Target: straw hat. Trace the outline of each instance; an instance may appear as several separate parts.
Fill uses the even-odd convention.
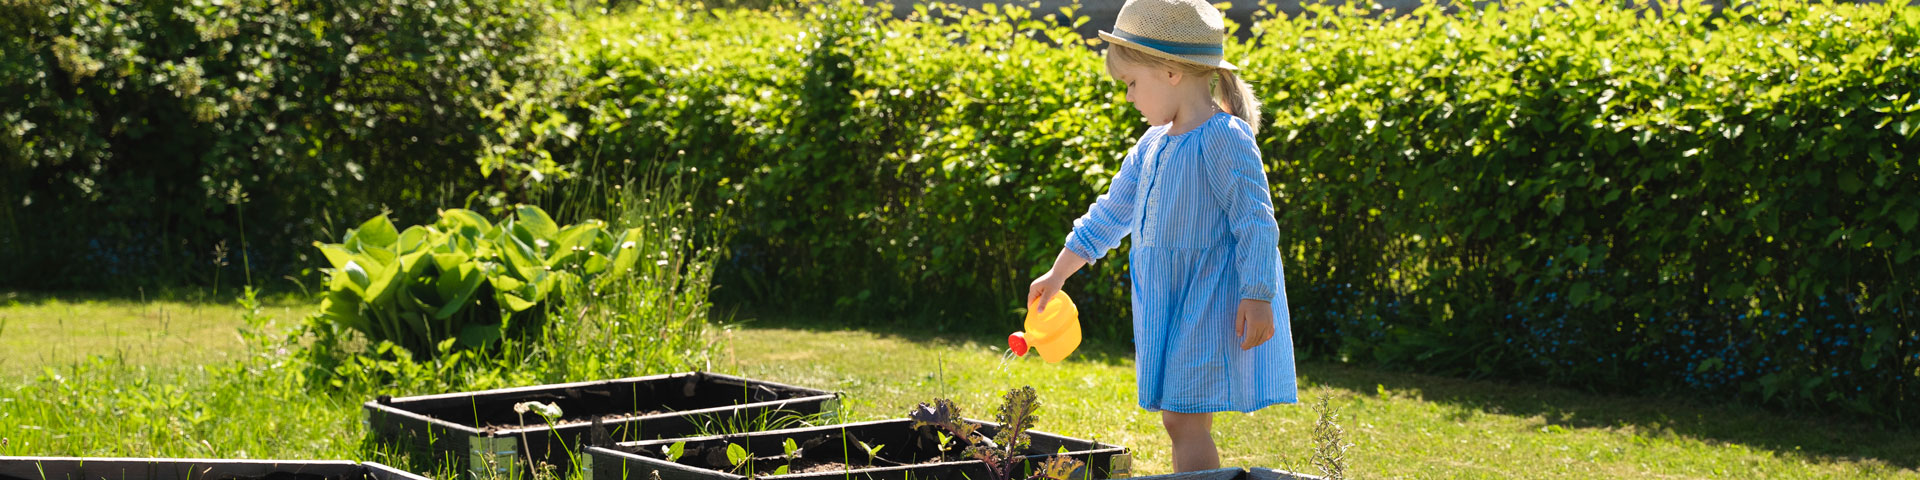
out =
[[[1204,0],[1128,0],[1121,8],[1112,32],[1100,31],[1099,35],[1102,39],[1113,44],[1131,47],[1148,54],[1174,61],[1233,70],[1238,68],[1224,59],[1225,28],[1222,13]]]

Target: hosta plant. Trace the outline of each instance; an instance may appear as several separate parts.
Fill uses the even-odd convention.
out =
[[[440,351],[485,349],[507,336],[530,329],[545,318],[541,303],[559,288],[598,288],[629,271],[641,255],[633,248],[642,232],[637,228],[612,233],[603,221],[593,220],[560,227],[539,207],[521,205],[512,215],[494,224],[478,213],[462,209],[441,210],[438,222],[398,230],[385,215],[372,218],[346,234],[340,244],[315,243],[330,264],[327,296],[312,321],[320,332],[352,331],[374,344],[389,342],[419,357],[431,356]]]

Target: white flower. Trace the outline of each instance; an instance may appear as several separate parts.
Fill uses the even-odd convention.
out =
[[[524,414],[531,411],[544,417],[551,418],[561,417],[562,413],[561,408],[556,404],[546,404],[534,401],[516,403],[513,408],[518,414]]]

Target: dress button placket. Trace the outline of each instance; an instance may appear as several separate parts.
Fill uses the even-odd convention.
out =
[[[1146,192],[1146,209],[1142,212],[1141,233],[1142,244],[1150,246],[1157,244],[1154,225],[1157,221],[1158,189],[1157,181],[1160,173],[1159,167],[1163,165],[1164,154],[1169,142],[1165,137],[1159,139],[1149,163],[1149,175],[1148,188]]]

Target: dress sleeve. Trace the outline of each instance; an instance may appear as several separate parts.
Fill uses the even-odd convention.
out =
[[[1278,231],[1271,194],[1259,150],[1249,127],[1237,121],[1227,128],[1213,129],[1208,135],[1204,156],[1208,188],[1213,199],[1226,215],[1236,243],[1234,261],[1240,280],[1239,292],[1242,299],[1251,299],[1271,302],[1280,293],[1280,277],[1278,251]]]
[[[1120,170],[1110,183],[1108,192],[1097,198],[1086,214],[1075,220],[1073,228],[1065,240],[1066,248],[1092,263],[1102,257],[1130,233],[1136,202],[1140,170],[1137,147],[1124,159]]]

